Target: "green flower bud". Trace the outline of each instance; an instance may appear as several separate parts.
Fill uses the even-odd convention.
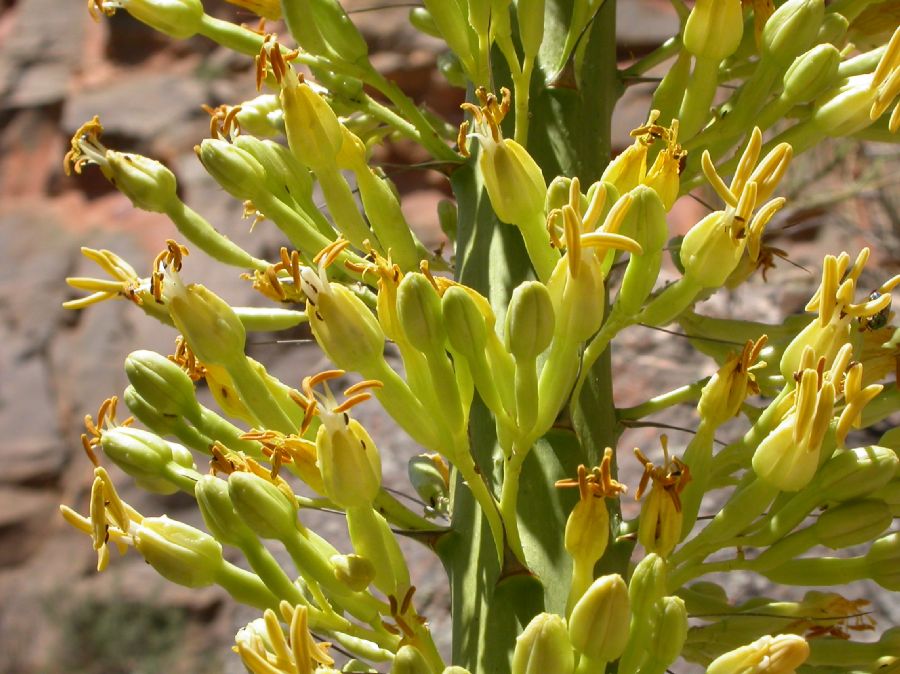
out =
[[[170,443],[154,434],[143,430],[127,427],[117,427],[103,431],[101,438],[101,446],[105,454],[121,469],[136,480],[139,486],[155,493],[170,494],[177,491],[176,485],[165,475],[170,462],[184,468],[195,469],[193,458],[189,450],[180,445]]]
[[[164,213],[174,204],[178,202],[177,191],[177,182],[173,172],[159,162],[143,156],[108,150],[105,157],[105,162],[100,164],[101,171],[132,203],[135,207],[146,211]]]
[[[283,115],[278,97],[273,94],[264,94],[240,104],[240,110],[236,113],[235,118],[240,125],[241,135],[234,137],[233,142],[237,145],[241,146],[237,141],[245,134],[249,134],[249,137],[261,137],[265,138],[277,136],[284,132]]]
[[[831,11],[826,14],[820,27],[816,40],[819,43],[827,43],[837,47],[844,44],[844,39],[851,24],[844,15],[836,11]]]
[[[872,545],[864,558],[869,570],[868,576],[884,588],[894,592],[900,591],[900,533],[894,533],[876,540]]]
[[[465,68],[470,73],[474,72],[475,61],[474,57],[476,41],[477,39],[468,24],[466,9],[466,3],[456,0],[424,0],[424,4],[431,16],[442,37],[446,42],[451,51],[459,57]]]
[[[254,534],[237,513],[231,499],[227,482],[212,475],[204,475],[198,481],[195,488],[195,496],[206,527],[210,532],[220,543],[240,547],[245,541],[255,538]]]
[[[200,284],[183,285],[176,273],[170,273],[163,285],[163,300],[167,305],[173,321],[184,337],[197,358],[205,365],[217,365],[225,367],[239,357],[243,357],[246,335],[243,325],[231,307],[222,299]]]
[[[409,573],[405,559],[395,536],[385,518],[373,510],[370,504],[347,509],[347,521],[350,538],[356,552],[370,562],[374,570],[374,586],[387,596],[402,596],[409,587]]]
[[[813,44],[825,15],[824,0],[788,0],[777,9],[768,19],[762,32],[761,47],[763,58],[770,59],[782,69],[787,68],[798,55]]]
[[[435,510],[442,511],[447,507],[449,494],[449,468],[439,455],[419,454],[408,461],[408,475],[411,483],[416,492],[422,500]]]
[[[234,472],[229,477],[228,482],[229,494],[235,509],[240,517],[258,536],[268,539],[282,539],[292,537],[298,530],[297,513],[298,508],[295,499],[291,498],[272,483],[257,475],[246,472]]]
[[[334,568],[334,573],[338,580],[348,586],[351,590],[359,592],[364,591],[374,579],[376,574],[373,564],[366,558],[356,554],[336,555],[331,557],[330,561]]]
[[[307,312],[311,329],[319,345],[339,369],[362,372],[368,371],[370,365],[383,359],[385,336],[376,318],[360,298],[343,286],[328,282],[323,273],[317,274],[312,269],[304,268],[301,272],[301,284],[307,299]]]
[[[173,416],[184,416],[192,420],[197,419],[201,411],[195,393],[194,385],[190,378],[179,366],[160,354],[145,350],[137,350],[128,355],[125,360],[125,370],[127,378],[139,396],[162,415]]]
[[[224,564],[221,545],[210,535],[178,521],[163,516],[144,518],[134,533],[134,543],[136,548],[149,564],[166,579],[183,586],[196,588],[209,586],[215,582],[217,574]]]
[[[525,149],[515,141],[510,139],[502,139],[498,142],[478,136],[482,139],[482,149],[479,159],[479,165],[492,207],[500,220],[507,223],[521,225],[532,222],[543,213],[547,189],[540,167]]]
[[[656,610],[657,614],[654,621],[654,631],[649,650],[651,658],[657,663],[666,667],[677,659],[681,652],[687,637],[688,629],[688,615],[684,600],[678,597],[668,596],[663,598],[657,603]]]
[[[418,649],[411,645],[404,645],[398,650],[391,667],[390,674],[432,674],[432,671],[426,659]]]
[[[316,437],[317,460],[326,495],[342,508],[370,506],[379,492],[382,478],[380,457],[374,442],[360,423],[353,419],[346,421],[344,414],[331,412],[323,409],[319,411],[322,422]]]
[[[656,554],[652,553],[645,556],[636,566],[629,583],[629,596],[634,613],[648,614],[657,601],[665,595],[667,572],[667,564],[664,558]]]
[[[448,199],[442,199],[437,206],[437,211],[438,219],[441,230],[451,242],[455,242],[457,237],[458,215],[456,203]]]
[[[365,662],[355,659],[350,659],[341,670],[341,672],[349,673],[370,674],[377,674],[377,671],[373,669]]]
[[[315,55],[324,56],[330,56],[328,48],[316,22],[311,19],[311,13],[310,0],[282,0],[281,5],[283,16],[290,33],[303,50]]]
[[[318,172],[332,166],[343,142],[343,136],[340,123],[336,115],[325,99],[307,84],[299,80],[290,68],[282,85],[281,100],[288,143],[292,153],[300,162]]]
[[[820,515],[813,529],[818,543],[834,550],[862,544],[874,539],[891,525],[893,519],[889,507],[882,501],[868,499],[839,504]]]
[[[625,650],[629,634],[629,592],[624,580],[617,573],[599,577],[578,601],[573,608],[569,621],[569,634],[573,647],[581,654],[593,660],[607,662],[619,658]]]
[[[525,58],[535,58],[543,41],[545,21],[545,0],[520,0],[517,2],[516,13],[520,37]]]
[[[517,638],[512,660],[512,674],[572,674],[574,670],[574,655],[564,619],[557,615],[548,613],[541,613],[534,617]]]
[[[453,665],[454,666],[449,666],[444,669],[441,674],[470,674],[469,670],[462,667]]]
[[[864,497],[883,486],[895,475],[900,464],[897,454],[892,450],[877,446],[869,446],[838,452],[822,466],[809,486],[830,501],[845,501],[856,498]]]
[[[250,135],[241,134],[232,141],[233,145],[251,155],[263,168],[268,190],[277,196],[302,201],[312,196],[313,182],[309,170],[304,166],[281,144],[270,140],[261,140]]]
[[[415,7],[409,11],[408,17],[412,26],[421,32],[432,37],[441,39],[442,35],[429,10],[424,7]]]
[[[870,117],[870,110],[876,98],[876,89],[871,86],[872,74],[864,74],[847,78],[817,99],[814,105],[812,120],[816,127],[824,133],[833,137],[850,135],[866,128],[874,122]]]
[[[471,361],[477,360],[476,354],[484,351],[487,340],[487,332],[488,328],[485,318],[478,308],[470,294],[463,288],[459,286],[452,286],[445,291],[441,301],[441,307],[444,325],[448,340],[452,348]]]
[[[714,61],[721,61],[735,52],[739,46],[743,35],[743,16],[740,0],[697,0],[686,22],[682,38],[685,49],[697,57]]]
[[[707,674],[739,674],[749,672],[756,674],[791,674],[809,657],[809,646],[802,636],[791,634],[782,634],[774,637],[767,635],[750,644],[728,652],[715,659],[707,669]]]
[[[886,503],[891,513],[892,517],[900,517],[900,478],[895,478],[882,487],[871,494],[873,498],[878,499]]]
[[[837,77],[838,69],[841,59],[840,52],[831,44],[819,44],[797,58],[788,69],[784,76],[784,84],[783,97],[795,104],[807,103],[822,94],[826,89]]]
[[[517,360],[531,360],[536,358],[550,346],[555,330],[555,319],[552,301],[549,292],[544,284],[535,281],[521,283],[513,292],[507,311],[505,336],[507,348]]]
[[[359,64],[366,61],[368,54],[368,45],[341,5],[337,0],[311,0],[310,4],[312,12],[308,19],[317,26],[328,46],[341,60],[348,63]]]
[[[442,319],[441,300],[435,289],[422,273],[411,273],[404,276],[397,290],[397,309],[403,330],[411,344],[417,349],[425,353],[443,352],[446,336]]]
[[[668,230],[665,207],[656,191],[649,187],[640,184],[630,192],[633,201],[623,220],[619,233],[629,237],[638,242],[643,250],[642,255],[632,254],[629,260],[616,301],[617,309],[625,315],[635,315],[643,305],[653,288],[658,276],[662,258],[662,253],[668,238]]]
[[[133,17],[157,31],[176,39],[186,39],[194,35],[201,29],[204,10],[200,0],[122,0],[121,6]]]
[[[218,139],[205,139],[194,149],[205,169],[224,190],[234,197],[241,200],[251,200],[265,188],[266,172],[262,165],[248,152],[224,140]]]

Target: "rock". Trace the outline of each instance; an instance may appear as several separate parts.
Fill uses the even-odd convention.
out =
[[[51,518],[55,517],[57,505],[55,495],[42,490],[5,486],[0,486],[0,568],[18,565],[27,559],[40,545]]]

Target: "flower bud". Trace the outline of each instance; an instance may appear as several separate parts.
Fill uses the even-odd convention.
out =
[[[136,480],[140,487],[156,493],[171,494],[177,491],[177,487],[165,476],[170,462],[182,467],[191,469],[195,468],[191,452],[180,445],[170,443],[154,434],[140,429],[125,427],[117,427],[103,431],[101,438],[101,446],[105,454],[121,469]]]
[[[440,511],[446,508],[449,495],[449,467],[438,454],[419,454],[408,461],[408,475],[411,483],[419,497],[433,509]]]
[[[521,225],[535,221],[536,216],[540,216],[543,212],[547,189],[540,167],[525,149],[515,141],[510,139],[502,139],[498,142],[483,141],[479,162],[484,182],[492,207],[500,220],[507,223]]]
[[[244,541],[254,537],[254,535],[237,513],[231,499],[227,482],[212,475],[204,475],[198,481],[195,488],[195,496],[206,527],[210,532],[220,543],[240,547]]]
[[[876,89],[871,86],[872,74],[863,74],[848,78],[839,83],[815,101],[813,109],[812,119],[816,127],[824,133],[834,137],[850,135],[866,128],[872,124],[869,112],[876,97]]]
[[[469,670],[459,666],[454,665],[446,667],[441,674],[470,674]]]
[[[819,44],[827,43],[837,47],[844,44],[844,39],[851,24],[844,15],[835,11],[827,12],[821,24],[816,40]],[[854,40],[854,44],[861,48],[860,44]]]
[[[125,370],[127,378],[139,396],[163,416],[183,416],[193,420],[199,417],[201,409],[195,395],[194,385],[190,378],[179,366],[160,354],[145,350],[137,350],[128,355],[125,360]]]
[[[204,11],[201,0],[122,0],[121,6],[133,17],[157,31],[176,39],[186,39],[197,33],[201,28]]]
[[[551,297],[546,287],[538,281],[521,283],[513,292],[507,311],[505,336],[508,350],[518,360],[533,360],[549,347],[555,330],[555,317]]]
[[[220,139],[205,139],[194,149],[205,169],[224,190],[239,200],[252,200],[261,190],[265,189],[266,173],[262,165],[251,154],[237,146]]]
[[[330,49],[338,56],[340,61],[352,64],[360,64],[365,63],[368,55],[368,45],[341,5],[338,0],[310,0],[312,13],[309,18],[318,28]]]
[[[629,583],[629,596],[633,612],[648,615],[656,602],[664,596],[666,587],[667,565],[665,559],[654,553],[649,553],[636,566]]]
[[[411,344],[417,349],[427,354],[443,351],[446,338],[442,317],[441,300],[435,289],[424,275],[420,273],[406,274],[397,289],[397,309],[403,330]]]
[[[242,134],[247,134],[251,137],[258,137],[267,138],[279,135],[284,132],[283,115],[278,97],[273,94],[263,94],[253,99],[240,103],[240,109],[234,116],[240,126]],[[241,136],[240,134],[232,140],[236,143]]]
[[[809,657],[809,647],[806,641],[800,636],[792,634],[782,634],[774,637],[767,635],[750,644],[728,652],[715,659],[707,669],[707,674],[739,674],[749,672],[761,674],[791,674]]]
[[[783,97],[796,104],[806,103],[821,95],[837,76],[839,66],[841,59],[840,52],[831,44],[819,44],[795,59],[788,69],[784,76],[784,84]]]
[[[444,327],[450,345],[470,361],[477,361],[476,354],[484,351],[487,340],[487,332],[488,328],[485,318],[478,308],[470,294],[460,286],[452,286],[445,291],[441,301],[441,305]]]
[[[380,489],[382,475],[380,458],[374,442],[360,423],[353,419],[346,422],[343,414],[336,414],[323,410],[319,413],[323,420],[316,437],[317,461],[326,495],[341,507],[371,506]]]
[[[638,540],[648,552],[655,553],[664,558],[669,555],[681,538],[683,513],[677,506],[671,494],[665,489],[654,485],[642,506],[640,517],[638,533]]]
[[[574,606],[569,622],[569,634],[572,644],[577,651],[593,660],[607,662],[619,658],[625,650],[629,634],[629,596],[628,589],[622,577],[618,573],[599,577],[590,587]]]
[[[408,17],[410,23],[415,29],[432,37],[440,39],[442,38],[440,30],[435,22],[433,17],[428,9],[424,7],[417,6],[410,10]]]
[[[680,597],[668,596],[659,600],[656,607],[656,616],[654,622],[654,631],[649,650],[650,657],[657,663],[666,667],[677,659],[681,652],[687,637],[688,627],[688,613],[684,602]]]
[[[813,529],[818,543],[834,550],[862,544],[874,539],[891,525],[892,517],[889,507],[882,501],[871,499],[842,503],[825,511],[818,519]]]
[[[525,59],[536,57],[543,40],[545,23],[545,0],[519,0],[516,7],[516,14],[520,38],[522,45]]]
[[[646,176],[647,166],[647,155],[648,145],[639,139],[634,143],[627,147],[608,164],[601,177],[601,182],[611,184],[620,195],[629,192],[640,184]],[[608,201],[612,195],[607,195]]]
[[[217,365],[225,367],[235,359],[244,355],[246,333],[242,323],[231,307],[222,299],[200,284],[183,285],[177,275],[173,274],[165,280],[163,287],[163,297],[173,321],[198,359],[205,365]]]
[[[896,477],[876,491],[872,492],[871,496],[884,502],[888,507],[893,517],[900,517],[900,477]]]
[[[883,486],[895,475],[900,464],[897,453],[890,449],[877,446],[869,446],[838,452],[822,466],[810,486],[830,501],[844,501],[856,498],[864,497]]]
[[[265,175],[266,187],[271,193],[288,202],[292,199],[302,201],[312,196],[313,183],[308,169],[299,162],[283,145],[270,140],[261,140],[250,135],[241,134],[232,141],[233,145],[251,155],[262,167]]]
[[[574,655],[564,619],[557,615],[548,613],[541,613],[534,617],[517,638],[512,660],[512,674],[572,674],[574,670]]]
[[[376,574],[375,569],[371,562],[366,558],[356,554],[331,556],[330,561],[334,568],[334,573],[338,580],[346,585],[353,591],[361,592],[365,590],[374,579]]]
[[[894,533],[876,540],[872,545],[864,558],[869,570],[868,576],[884,588],[894,592],[900,591],[900,533]]]
[[[146,211],[164,213],[175,203],[179,203],[177,195],[177,182],[173,172],[159,162],[144,156],[108,150],[105,156],[105,162],[100,165],[101,171],[132,203],[135,207]]]
[[[391,667],[390,674],[432,674],[432,671],[425,658],[419,650],[411,645],[404,645],[398,650]]]
[[[768,18],[762,33],[761,47],[762,57],[772,61],[782,69],[787,68],[796,57],[814,43],[825,14],[824,0],[789,0],[783,4]]]
[[[134,532],[134,543],[136,548],[149,564],[166,579],[183,586],[195,588],[208,586],[214,583],[218,572],[224,564],[221,546],[212,536],[178,521],[163,516],[144,518]]]
[[[258,536],[268,539],[282,539],[292,537],[298,529],[296,501],[288,496],[277,487],[260,476],[247,472],[234,472],[229,477],[228,482],[229,494],[235,509],[240,517]]]
[[[685,49],[696,57],[720,62],[735,52],[740,44],[743,33],[743,16],[740,0],[697,0],[686,22],[682,38]]]
[[[636,314],[643,305],[653,288],[658,276],[662,258],[662,252],[666,245],[668,234],[668,228],[666,220],[666,210],[656,190],[640,184],[630,192],[633,201],[623,220],[619,233],[629,237],[638,242],[643,250],[642,254],[632,254],[623,277],[620,290],[616,300],[617,310],[627,316]]]

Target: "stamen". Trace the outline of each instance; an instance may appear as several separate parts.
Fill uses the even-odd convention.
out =
[[[701,165],[704,175],[716,193],[728,206],[735,207],[737,204],[737,199],[735,195],[719,175],[712,161],[712,159],[708,150],[704,150],[701,160]]]
[[[599,183],[593,194],[583,218],[583,230],[589,232],[595,229],[604,208],[607,196],[607,189],[605,184]]]
[[[730,188],[732,194],[736,195],[742,192],[746,183],[752,179],[753,168],[756,166],[762,146],[762,133],[758,127],[754,127],[751,133],[747,146],[740,159],[731,183]]]

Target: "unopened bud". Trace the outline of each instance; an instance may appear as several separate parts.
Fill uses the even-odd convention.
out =
[[[262,165],[248,152],[224,140],[218,139],[204,139],[195,150],[205,169],[222,188],[232,196],[241,200],[251,200],[265,187],[266,173]]]
[[[200,407],[195,395],[194,385],[190,378],[179,366],[160,354],[145,350],[137,350],[128,355],[125,360],[125,370],[127,378],[139,396],[161,414],[169,416],[183,416],[193,420],[200,416]]]
[[[889,507],[882,501],[871,499],[842,503],[824,512],[818,519],[814,527],[814,533],[819,544],[835,550],[865,543],[874,539],[889,527],[893,519]]]
[[[487,332],[488,328],[485,318],[478,308],[470,294],[460,286],[452,286],[445,291],[441,301],[441,307],[444,325],[448,340],[453,348],[471,361],[476,361],[476,354],[484,351],[487,340]]]
[[[761,49],[763,57],[774,62],[782,69],[787,68],[798,55],[812,45],[817,35],[825,14],[824,0],[789,0],[783,4],[768,18],[762,33]]]
[[[221,545],[211,536],[195,528],[167,517],[144,517],[134,534],[135,547],[152,567],[165,578],[179,585],[195,588],[208,586],[214,583],[217,574],[224,564]]]
[[[418,649],[410,645],[404,645],[398,650],[391,667],[390,674],[432,674],[432,671],[426,659]]]
[[[837,77],[838,69],[841,59],[840,53],[832,44],[819,44],[805,53],[797,57],[785,74],[783,96],[795,104],[807,103],[822,94],[826,89]]]
[[[178,203],[177,190],[177,182],[173,172],[159,162],[144,156],[108,150],[105,157],[106,162],[100,166],[102,172],[137,208],[151,212],[166,213],[172,205]]]
[[[688,629],[688,613],[684,602],[680,597],[667,596],[659,600],[656,607],[656,616],[654,622],[654,631],[649,649],[651,658],[657,663],[666,667],[677,659],[681,652],[687,637]]]
[[[178,487],[166,476],[171,463],[183,468],[194,469],[193,458],[189,450],[178,444],[170,443],[154,434],[140,429],[125,427],[116,427],[102,432],[101,445],[105,454],[121,469],[136,480],[140,487],[156,493],[169,494],[176,492]]]
[[[884,588],[894,592],[900,591],[900,533],[894,533],[878,539],[872,545],[864,558],[869,570],[868,577],[873,580]]]
[[[226,481],[212,475],[204,475],[198,481],[195,488],[195,496],[206,527],[210,532],[220,543],[240,547],[243,542],[255,536],[237,513],[230,497],[228,485]]]
[[[564,619],[557,615],[548,613],[541,613],[534,617],[517,638],[512,660],[512,674],[571,674],[574,670],[574,655]]]
[[[680,260],[684,269],[684,274],[705,288],[717,288],[722,286],[737,266],[744,252],[743,246],[735,245],[731,235],[731,220],[734,216],[722,211],[717,211],[709,214],[691,228],[682,240],[680,251]]]
[[[625,650],[629,634],[629,596],[628,589],[622,577],[617,574],[598,577],[574,606],[569,622],[569,634],[572,644],[577,651],[593,660],[607,662],[619,658]]]
[[[131,16],[157,31],[176,39],[186,39],[197,33],[201,28],[204,11],[201,0],[122,0],[121,5]]]
[[[508,349],[517,360],[532,360],[548,348],[552,340],[555,328],[555,317],[551,298],[546,286],[536,281],[522,283],[514,290],[507,311],[505,335]]]
[[[371,562],[366,558],[356,554],[335,555],[330,558],[336,578],[352,590],[360,592],[365,590],[374,579],[376,574],[375,569]]]
[[[296,501],[288,496],[274,485],[263,478],[248,472],[233,472],[228,479],[229,494],[235,509],[241,518],[258,536],[268,539],[282,539],[292,537],[298,529]]]
[[[251,136],[266,138],[279,135],[284,132],[283,115],[278,97],[273,94],[264,94],[252,99],[241,103],[240,108],[235,117],[240,126],[242,134],[246,133]],[[240,135],[234,138],[235,143],[240,137]]]
[[[406,274],[397,289],[397,309],[404,332],[412,345],[425,353],[443,352],[446,336],[442,319],[441,300],[435,289],[424,275],[420,273]]]
[[[728,652],[715,659],[707,669],[707,674],[738,674],[748,672],[763,674],[791,674],[809,657],[809,646],[803,637],[792,634],[782,634],[774,637],[767,635],[750,644]]]
[[[740,0],[698,0],[692,10],[685,25],[682,41],[686,50],[698,57],[714,61],[721,61],[735,52],[740,44],[743,33],[743,14]]]

